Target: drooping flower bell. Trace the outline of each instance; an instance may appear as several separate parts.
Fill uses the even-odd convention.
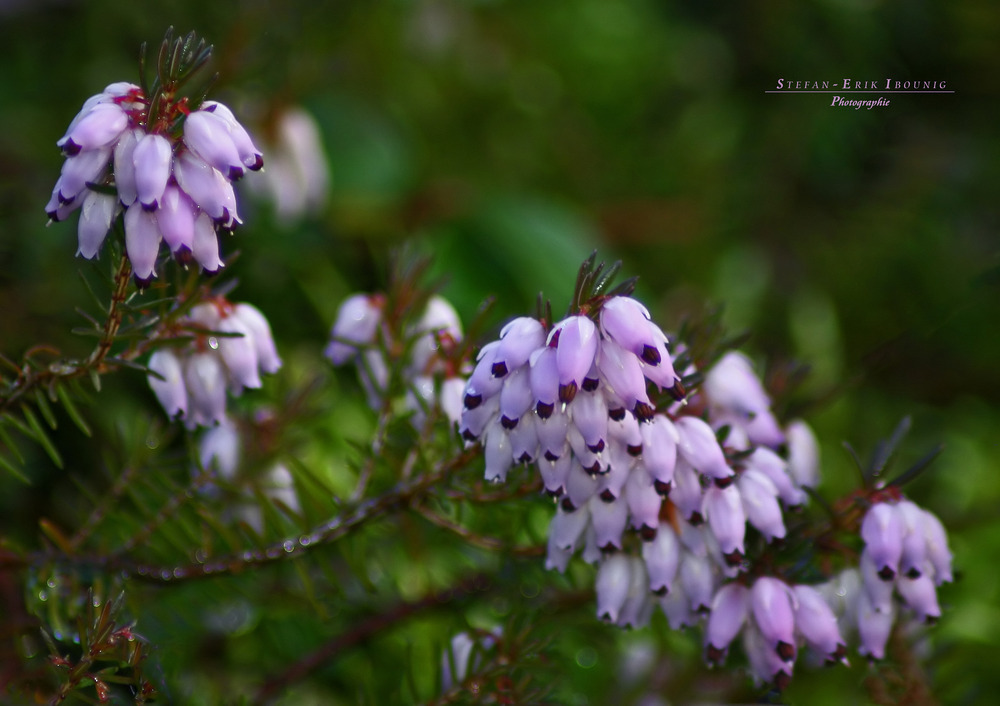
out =
[[[154,90],[124,82],[111,84],[101,93],[89,98],[57,144],[67,158],[45,210],[52,221],[61,221],[82,206],[78,230],[78,254],[88,259],[96,257],[117,216],[124,212],[125,247],[136,281],[144,287],[155,277],[161,242],[166,242],[170,252],[182,262],[193,261],[210,274],[223,267],[217,234],[241,224],[232,183],[249,170],[259,170],[263,164],[262,154],[226,105],[209,100],[192,110],[187,98],[176,95],[177,87],[208,60],[212,48],[195,42],[193,34],[174,41],[168,32],[166,57],[179,57],[179,61],[158,66],[159,75]]]

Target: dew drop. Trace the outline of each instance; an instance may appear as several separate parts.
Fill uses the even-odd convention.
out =
[[[593,668],[597,664],[598,656],[596,650],[589,647],[585,647],[576,652],[576,661],[579,666],[585,669]]]
[[[291,553],[295,548],[295,543],[290,540],[286,540],[282,546],[286,553]]]
[[[208,344],[211,349],[216,350],[219,348],[219,340],[213,336],[208,338]]]

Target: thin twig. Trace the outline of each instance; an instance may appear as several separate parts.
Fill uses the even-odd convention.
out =
[[[535,545],[529,546],[512,546],[502,540],[492,537],[477,534],[466,527],[436,512],[423,503],[413,504],[412,509],[433,524],[454,533],[470,544],[493,551],[500,551],[517,556],[542,556],[547,552],[545,547]]]
[[[487,576],[477,574],[464,580],[452,587],[430,593],[414,601],[402,601],[391,607],[366,618],[289,667],[283,672],[265,682],[258,691],[252,703],[265,705],[287,687],[297,683],[317,669],[327,664],[343,651],[365,641],[377,633],[415,614],[429,609],[451,607],[452,602],[489,589]]]
[[[133,563],[130,558],[119,556],[106,561],[113,568],[133,577],[160,583],[169,583],[235,572],[248,567],[268,564],[303,555],[319,546],[329,544],[342,538],[365,523],[420,502],[430,493],[436,490],[436,486],[456,469],[464,467],[475,455],[466,451],[435,470],[410,482],[399,484],[393,491],[359,503],[331,520],[296,538],[288,538],[268,546],[189,564],[173,566],[160,566]]]

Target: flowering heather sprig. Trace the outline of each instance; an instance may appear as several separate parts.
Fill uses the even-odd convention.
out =
[[[819,480],[819,446],[807,423],[797,419],[782,427],[773,411],[771,400],[747,356],[730,351],[702,372],[683,345],[671,346],[642,304],[621,290],[604,295],[579,283],[570,316],[552,324],[548,318],[517,317],[501,329],[500,338],[483,346],[464,392],[460,431],[468,444],[482,443],[487,481],[502,482],[513,464],[534,464],[546,490],[558,503],[549,530],[546,567],[563,572],[576,552],[598,567],[595,586],[598,618],[621,626],[642,627],[658,602],[673,629],[704,623],[705,657],[710,664],[722,663],[732,641],[740,634],[755,680],[782,688],[787,684],[802,646],[827,662],[846,662],[845,626],[839,623],[826,589],[787,580],[778,561],[787,530],[785,510],[803,507]],[[885,620],[893,587],[921,620],[939,615],[933,583],[950,579],[950,557],[940,522],[890,491],[880,491],[861,532],[869,547],[861,556],[865,585],[850,608],[861,636],[861,653],[881,657],[892,619]],[[705,381],[680,401],[687,380]],[[757,561],[761,540],[770,545],[764,561]],[[756,553],[747,557],[751,538]]]
[[[861,536],[865,543],[860,562],[863,592],[872,612],[893,615],[893,588],[918,621],[933,623],[941,616],[936,587],[953,579],[951,566],[952,556],[948,547],[946,532],[937,517],[901,496],[895,488],[878,492],[877,500],[866,513],[861,526]],[[883,647],[873,644],[868,646],[869,654],[881,653]]]
[[[352,362],[357,366],[359,378],[372,408],[378,410],[385,404],[390,386],[390,355],[403,356],[402,375],[406,391],[404,405],[406,410],[412,412],[411,422],[419,431],[424,425],[427,410],[439,407],[452,426],[459,421],[466,371],[454,359],[454,353],[463,336],[461,321],[452,305],[439,295],[431,295],[417,321],[404,324],[402,332],[394,333],[386,310],[388,298],[381,294],[356,294],[345,300],[339,308],[324,355],[336,366]]]
[[[197,304],[177,323],[178,335],[191,335],[191,339],[185,346],[161,348],[152,354],[147,367],[156,375],[149,375],[149,384],[168,415],[182,420],[189,429],[220,424],[225,418],[227,391],[237,397],[246,388],[261,388],[261,373],[273,373],[280,369],[282,362],[277,352],[268,322],[261,312],[250,304],[242,303],[234,304],[219,296],[209,302]]]
[[[117,216],[124,212],[125,249],[138,284],[145,287],[155,275],[161,241],[166,242],[172,254],[184,263],[192,259],[208,273],[222,268],[217,231],[231,231],[240,221],[232,182],[263,165],[262,155],[229,108],[219,102],[205,101],[193,110],[186,97],[178,96],[178,90],[208,59],[212,48],[195,41],[194,34],[172,41],[170,32],[161,50],[157,79],[151,89],[125,82],[114,83],[87,100],[58,143],[66,158],[46,209],[51,221],[61,221],[80,207],[78,254],[88,259],[96,257]]]

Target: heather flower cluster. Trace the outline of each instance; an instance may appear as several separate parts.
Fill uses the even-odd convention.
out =
[[[585,314],[572,315],[552,325],[530,317],[515,318],[502,329],[499,339],[483,346],[464,392],[460,432],[468,443],[482,443],[487,481],[502,482],[514,464],[534,464],[557,507],[549,529],[547,567],[564,572],[574,553],[596,566],[597,617],[622,626],[643,627],[658,604],[674,629],[703,623],[706,661],[720,664],[739,634],[756,680],[782,687],[789,681],[801,646],[830,662],[846,662],[846,646],[834,610],[818,588],[763,574],[746,555],[749,539],[778,546],[787,535],[786,512],[802,508],[819,480],[819,446],[810,428],[800,419],[781,426],[772,409],[771,401],[750,360],[738,352],[725,353],[705,374],[702,386],[687,398],[674,365],[681,363],[683,347],[670,352],[667,338],[640,303],[629,296],[611,296]],[[872,609],[892,613],[887,600],[899,570],[909,574],[896,580],[896,590],[919,616],[939,615],[932,582],[949,578],[946,542],[940,523],[911,504],[874,505],[861,533],[868,544],[861,566],[875,565]],[[878,657],[883,653],[862,632],[862,653]]]
[[[416,321],[405,324],[401,333],[393,333],[396,329],[387,310],[387,298],[381,294],[356,294],[345,300],[339,308],[325,355],[334,365],[355,364],[370,406],[380,411],[389,399],[391,384],[390,375],[392,359],[402,359],[401,374],[405,390],[404,409],[412,414],[411,421],[415,428],[422,429],[429,410],[439,408],[452,426],[459,421],[465,380],[461,365],[455,362],[454,353],[463,336],[461,321],[452,305],[439,295],[432,295]]]
[[[189,429],[220,424],[226,420],[227,393],[238,397],[245,388],[261,388],[261,373],[275,373],[281,366],[282,362],[276,350],[269,323],[258,309],[247,303],[231,303],[220,296],[196,305],[177,322],[177,337],[191,336],[185,345],[159,348],[149,359],[149,383],[168,416],[182,420]]]
[[[124,211],[125,248],[136,279],[143,286],[156,276],[156,264],[161,242],[165,242],[174,256],[185,263],[192,259],[208,273],[222,268],[217,231],[230,231],[240,222],[233,185],[248,170],[259,170],[263,164],[262,155],[229,108],[219,102],[205,101],[195,110],[190,109],[186,98],[176,99],[171,92],[157,92],[155,99],[137,85],[119,81],[87,100],[58,143],[66,158],[46,210],[52,221],[62,221],[78,208],[81,212],[78,230],[78,254],[90,260],[97,255],[116,217]]]

